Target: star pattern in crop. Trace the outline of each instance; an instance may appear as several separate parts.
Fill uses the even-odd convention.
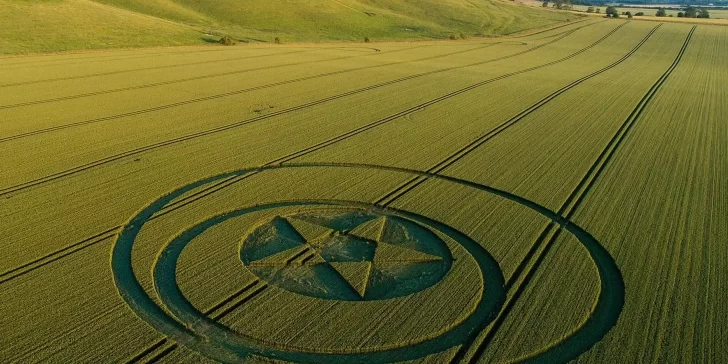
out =
[[[265,256],[248,259],[248,268],[270,281],[279,282],[285,287],[297,286],[294,290],[320,297],[347,300],[366,300],[391,295],[390,289],[396,290],[402,280],[416,281],[419,275],[428,276],[428,271],[438,266],[444,257],[424,252],[428,249],[418,249],[421,243],[407,237],[407,230],[393,218],[382,216],[359,223],[351,229],[337,230],[326,225],[292,217],[277,217],[275,222],[278,235],[269,244],[276,246],[267,250]],[[388,241],[387,235],[399,236],[393,241]]]

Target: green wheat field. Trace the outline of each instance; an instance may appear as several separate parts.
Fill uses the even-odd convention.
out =
[[[495,2],[471,1],[488,13],[498,6],[515,14],[459,28],[409,9],[399,9],[403,23],[423,26],[417,36],[406,38],[397,24],[375,35],[367,23],[326,22],[332,29],[304,29],[296,35],[229,23],[224,12],[204,12],[162,1],[46,2],[48,12],[66,8],[89,21],[58,38],[27,33],[32,21],[5,31],[0,46],[6,55],[0,61],[0,362],[112,363],[287,362],[320,363],[562,363],[721,363],[728,358],[728,27],[576,17],[571,14]],[[137,23],[151,32],[132,39],[123,30],[91,38],[115,12],[135,11]],[[231,47],[203,43],[201,28],[231,35],[242,41]],[[22,18],[27,1],[0,0],[10,17]],[[44,53],[50,51],[176,44],[187,46]],[[386,1],[340,1],[348,7],[375,7],[381,13]],[[447,40],[450,30],[461,28],[465,39]],[[347,7],[328,5],[319,11],[344,12]]]

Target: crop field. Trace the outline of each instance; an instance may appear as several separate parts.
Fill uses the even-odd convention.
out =
[[[639,12],[643,12],[645,16],[654,17],[655,14],[660,7],[658,4],[653,7],[644,6],[634,7],[617,7],[617,9],[620,13],[629,11],[633,14]],[[708,8],[710,14],[710,18],[717,19],[728,19],[728,10]],[[668,16],[671,15],[676,18],[679,12],[684,11],[680,8],[666,6],[664,8]],[[574,5],[572,9],[586,12],[589,6],[583,5]],[[600,7],[603,14],[606,9],[606,6],[596,7],[595,5],[595,9]]]
[[[0,254],[0,362],[113,362],[494,363],[728,362],[728,27],[589,18],[512,36],[443,41],[215,46],[192,46],[0,58]]]

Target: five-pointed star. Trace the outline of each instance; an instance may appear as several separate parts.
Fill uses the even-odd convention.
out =
[[[263,258],[249,262],[251,267],[270,267],[309,266],[325,264],[333,268],[344,281],[357,292],[362,299],[365,295],[373,265],[381,267],[440,261],[444,258],[405,247],[400,244],[394,244],[382,241],[383,233],[391,222],[385,217],[381,217],[360,224],[351,231],[336,231],[326,226],[294,218],[284,218],[297,233],[298,237],[288,237],[298,241],[297,246],[283,250]]]

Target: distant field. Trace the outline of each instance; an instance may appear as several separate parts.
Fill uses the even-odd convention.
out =
[[[0,58],[0,199],[3,243],[0,255],[0,362],[271,362],[422,362],[426,363],[547,362],[728,362],[728,254],[728,102],[728,27],[591,19],[521,36],[454,41],[204,46]],[[180,8],[169,8],[192,22],[199,15]]]
[[[203,44],[216,41],[223,35],[231,36],[243,42],[273,42],[277,37],[284,42],[363,41],[368,37],[371,41],[445,39],[452,35],[474,37],[508,34],[578,19],[578,15],[547,12],[498,0],[417,0],[413,1],[387,0],[372,1],[358,0],[321,1],[317,0],[278,1],[258,0],[220,0],[212,1],[190,0],[0,0],[0,6],[3,25],[0,29],[0,54],[10,54],[95,49]]]
[[[640,12],[646,13],[645,16],[655,16],[655,15],[659,7],[641,7],[637,8],[633,7],[616,7],[620,13],[629,11],[633,14]],[[728,10],[719,10],[709,9],[710,18],[717,19],[728,19]],[[666,13],[675,17],[677,17],[677,13],[682,11],[681,9],[665,8]],[[573,8],[575,10],[582,11],[586,11],[589,6],[579,5],[574,5]],[[604,13],[606,9],[606,6],[595,6],[595,8],[601,8],[601,12]]]

